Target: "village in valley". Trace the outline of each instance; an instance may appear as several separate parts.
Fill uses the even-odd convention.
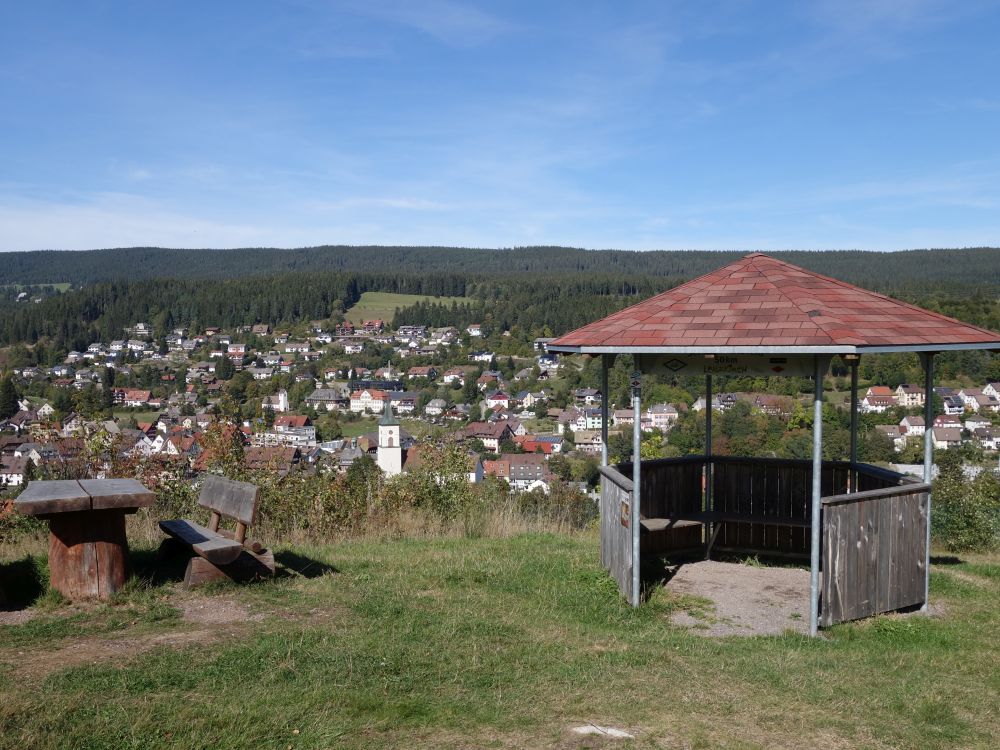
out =
[[[285,476],[292,472],[343,472],[367,455],[388,478],[413,470],[427,446],[460,445],[467,456],[467,480],[478,483],[491,476],[507,481],[511,492],[548,492],[554,480],[593,497],[604,441],[601,391],[585,358],[548,353],[546,336],[531,341],[531,356],[497,353],[511,332],[489,330],[485,325],[431,327],[365,319],[356,325],[343,319],[319,321],[275,331],[268,324],[194,331],[180,325],[161,330],[146,322],[136,322],[120,339],[91,343],[85,351],[69,351],[59,364],[14,367],[3,385],[8,412],[0,423],[2,454],[0,485],[12,492],[34,477],[57,477],[93,443],[193,479],[206,470],[208,431],[223,428],[239,448],[244,468]],[[871,434],[865,444],[869,459],[905,466],[921,462],[926,392],[919,386],[903,383],[896,386],[873,384],[860,391],[858,408]],[[965,451],[985,462],[1000,448],[1000,382],[987,382],[978,387],[935,387],[934,448]],[[670,432],[706,408],[705,396],[675,388],[666,392],[688,396],[643,405],[640,425],[651,455],[663,450]],[[725,413],[735,406],[791,424],[801,415],[803,400],[793,395],[743,390],[713,394],[712,410]],[[634,412],[624,398],[608,405],[608,452],[624,458],[631,439]]]

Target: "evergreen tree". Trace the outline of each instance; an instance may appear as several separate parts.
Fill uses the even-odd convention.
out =
[[[12,379],[6,376],[0,383],[0,419],[8,419],[19,411],[18,402],[18,394]]]
[[[221,380],[229,380],[235,375],[235,366],[229,358],[230,357],[223,355],[216,364],[215,373],[216,377]]]
[[[478,389],[475,376],[471,373],[466,375],[463,390],[463,397],[466,403],[472,404],[476,401],[478,394]]]
[[[102,376],[102,385],[101,402],[103,408],[108,409],[112,407],[114,402],[114,395],[115,371],[113,367],[105,367]]]

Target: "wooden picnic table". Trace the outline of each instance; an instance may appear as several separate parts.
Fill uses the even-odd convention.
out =
[[[15,509],[24,514],[48,520],[50,529],[49,562],[51,585],[70,599],[93,598],[107,599],[122,587],[130,575],[128,548],[125,530],[125,515],[153,504],[156,495],[134,479],[98,479],[94,480],[51,480],[30,482],[15,502]]]

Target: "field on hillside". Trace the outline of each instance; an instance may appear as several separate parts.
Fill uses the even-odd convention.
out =
[[[379,292],[364,292],[357,303],[346,312],[345,318],[356,325],[365,320],[380,319],[388,323],[392,321],[396,309],[410,306],[419,302],[432,302],[450,305],[454,302],[467,302],[467,298],[457,297],[437,297],[420,295]]]
[[[359,437],[369,432],[377,431],[378,427],[378,420],[373,418],[363,418],[356,421],[345,422],[341,423],[342,429],[342,436],[345,438]]]
[[[35,286],[46,286],[54,288],[57,292],[66,292],[71,288],[72,284],[71,282],[48,282],[39,284]],[[19,291],[23,289],[28,285],[17,283],[10,283],[8,284],[0,284],[0,287],[5,288],[13,288]]]
[[[151,422],[155,421],[161,412],[159,410],[143,411],[134,411],[129,409],[113,410],[113,417],[124,425],[128,423],[130,419],[134,418],[137,423]]]
[[[818,640],[799,636],[709,638],[668,622],[678,610],[709,618],[704,602],[658,590],[640,610],[627,608],[597,562],[597,537],[529,534],[506,539],[468,538],[342,542],[325,547],[278,548],[279,578],[265,583],[184,591],[177,584],[180,566],[164,567],[152,549],[133,550],[139,580],[109,604],[66,604],[45,588],[44,541],[0,550],[10,610],[1,614],[0,655],[0,746],[42,748],[340,748],[402,747],[885,748],[995,747],[1000,733],[1000,648],[995,634],[1000,610],[1000,555],[939,558],[932,575],[933,615],[888,616],[833,628]],[[574,735],[570,728],[590,723],[623,728],[636,740],[614,743]]]

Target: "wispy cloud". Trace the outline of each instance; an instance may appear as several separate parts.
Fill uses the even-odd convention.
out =
[[[3,228],[2,250],[56,249],[88,249],[102,247],[155,245],[185,247],[238,247],[280,241],[280,231],[247,223],[212,220],[167,207],[149,199],[125,193],[104,193],[77,201],[0,201],[0,224]]]
[[[319,211],[336,212],[361,208],[392,209],[411,211],[446,211],[454,209],[455,205],[417,197],[354,197],[338,200],[310,202],[309,207]]]
[[[428,35],[445,44],[456,47],[473,47],[491,40],[499,35],[515,29],[513,24],[472,5],[448,0],[383,0],[379,2],[351,0],[340,7],[361,15],[413,29]]]

